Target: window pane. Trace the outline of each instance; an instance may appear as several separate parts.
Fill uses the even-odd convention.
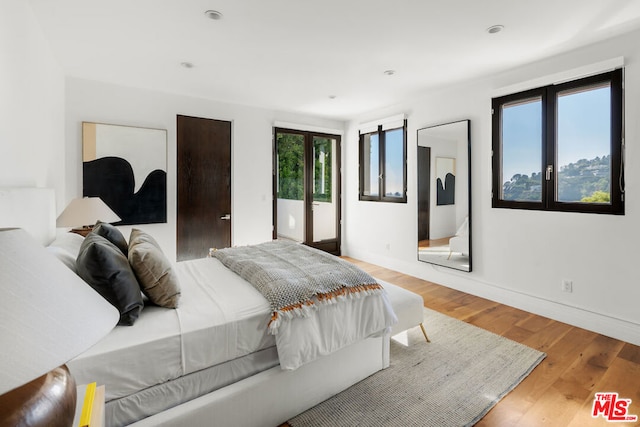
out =
[[[505,104],[502,108],[502,160],[502,200],[517,201],[531,201],[540,202],[542,198],[542,107],[541,98],[537,98]]]
[[[404,153],[403,128],[385,131],[385,196],[390,197],[397,197],[402,198],[404,191]]]
[[[363,157],[364,165],[362,165],[364,174],[363,191],[363,195],[368,196],[379,196],[379,137],[377,133],[367,134],[363,135],[364,141],[363,147],[364,151],[364,155]]]
[[[299,134],[289,134],[279,133],[276,135],[277,143],[277,160],[278,164],[277,197],[281,199],[300,200],[304,200],[304,136]]]
[[[558,167],[557,184],[557,201],[564,202],[602,203],[610,204],[611,178],[611,92],[609,83],[600,86],[575,89],[559,93],[557,99],[557,163]]]

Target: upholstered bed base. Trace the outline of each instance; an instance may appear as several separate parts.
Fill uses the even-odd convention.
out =
[[[343,349],[333,354],[304,365],[293,371],[286,371],[277,366],[213,392],[135,423],[135,427],[170,426],[226,426],[251,427],[276,426],[323,401],[389,365],[389,335],[367,339]]]

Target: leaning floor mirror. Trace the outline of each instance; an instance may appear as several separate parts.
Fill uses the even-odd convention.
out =
[[[471,238],[470,145],[470,120],[463,120],[424,128],[417,130],[418,204],[418,260],[464,271],[471,272]]]

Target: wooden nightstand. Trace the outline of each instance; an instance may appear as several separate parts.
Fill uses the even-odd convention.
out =
[[[79,228],[74,228],[69,231],[71,233],[75,233],[85,237],[92,231],[93,227],[94,226],[89,226],[85,227]]]

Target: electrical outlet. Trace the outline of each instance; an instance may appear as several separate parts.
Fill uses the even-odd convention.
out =
[[[563,292],[567,292],[570,293],[572,292],[573,284],[572,280],[563,279],[561,284],[561,288]]]

